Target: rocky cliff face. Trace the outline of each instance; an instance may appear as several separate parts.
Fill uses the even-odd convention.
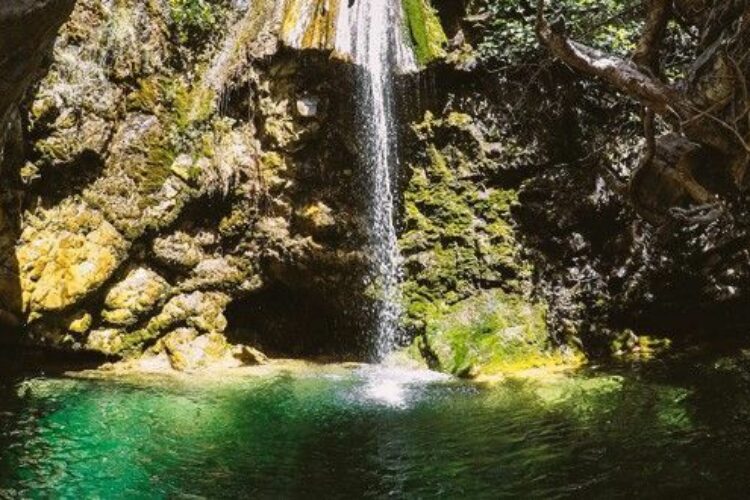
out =
[[[184,369],[183,352],[212,350],[219,359],[231,351],[223,336],[230,330],[235,339],[285,354],[356,353],[360,347],[365,292],[361,277],[367,264],[360,175],[351,131],[353,68],[343,48],[333,43],[335,15],[313,17],[315,3],[262,2],[251,7],[236,2],[117,2],[85,0],[73,5],[53,2],[35,4],[40,21],[38,39],[28,38],[13,55],[15,31],[7,31],[6,52],[24,60],[26,65],[14,65],[3,104],[14,117],[4,161],[7,181],[3,186],[2,315],[7,324],[24,326],[17,340],[59,349],[93,351],[117,357],[164,355]],[[14,21],[31,12],[21,7],[5,17]],[[55,28],[70,14],[50,54]],[[46,53],[51,56],[47,73],[36,71]],[[187,369],[207,361],[194,354]],[[420,22],[432,12],[419,3]],[[35,82],[21,103],[25,85]],[[430,42],[424,33],[417,45]],[[426,62],[429,47],[421,50]]]
[[[346,70],[326,61],[324,53],[299,56],[286,53],[278,41],[279,14],[274,3],[248,10],[232,3],[79,1],[56,42],[50,69],[34,87],[22,109],[25,128],[16,149],[5,156],[14,183],[6,183],[4,266],[4,317],[25,327],[24,340],[63,349],[96,351],[115,356],[138,354],[146,349],[174,351],[170,344],[192,345],[226,332],[225,308],[238,299],[262,304],[268,294],[286,296],[284,312],[295,316],[295,302],[322,302],[310,329],[320,328],[345,306],[358,285],[352,282],[362,261],[356,202],[344,194],[354,192],[350,151],[341,134],[342,104],[330,99],[335,81],[346,83]],[[314,343],[267,338],[268,348],[314,350]],[[260,319],[257,330],[273,332],[274,326]]]
[[[72,12],[70,2],[29,2],[43,12],[38,36],[14,45],[12,29],[2,50],[17,46],[34,54],[15,65],[3,94],[8,136],[3,163],[0,318],[20,329],[12,341],[190,370],[217,363],[229,365],[264,359],[246,343],[271,354],[362,356],[372,317],[368,304],[375,299],[362,278],[368,269],[365,176],[358,165],[353,123],[356,67],[350,58],[345,2],[304,0],[286,2],[78,0]],[[537,238],[552,222],[534,226],[538,189],[556,190],[536,167],[548,160],[546,146],[505,126],[504,102],[471,45],[476,39],[464,6],[437,4],[437,12],[425,0],[405,0],[402,5],[403,38],[396,63],[402,164],[398,215],[403,271],[403,344],[434,367],[462,375],[560,361],[561,353],[548,347],[573,344],[582,330],[571,311],[585,300],[548,292],[561,274]],[[10,9],[0,20],[28,12]],[[50,51],[57,25],[65,24]]]
[[[57,31],[69,15],[74,1],[44,1],[18,0],[4,3],[0,8],[0,172],[7,187],[3,197],[4,208],[0,222],[0,246],[5,254],[11,254],[20,229],[18,219],[21,209],[18,194],[11,191],[10,187],[15,176],[15,163],[23,154],[23,114],[18,106],[30,84],[38,78],[47,63]],[[0,314],[2,323],[18,324],[18,318],[8,312],[18,307],[20,292],[15,262],[11,258],[2,272],[4,277],[0,290],[5,311]]]

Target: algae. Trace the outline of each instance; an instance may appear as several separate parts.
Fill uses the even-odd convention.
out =
[[[430,5],[429,0],[403,0],[404,9],[406,14],[408,25],[415,48],[415,54],[419,63],[424,65],[446,56],[446,52],[444,47],[447,42],[447,38],[434,8]]]

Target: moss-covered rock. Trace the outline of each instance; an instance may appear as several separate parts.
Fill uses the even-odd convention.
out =
[[[550,349],[545,320],[545,306],[518,294],[511,294],[496,289],[491,291],[481,292],[451,306],[447,306],[442,303],[431,304],[425,311],[426,333],[421,348],[435,368],[460,376],[472,376],[524,369],[557,362],[562,357]]]
[[[472,132],[472,121],[469,116],[452,113],[442,120],[426,115],[425,121],[415,127],[423,149],[411,167],[411,177],[404,193],[404,228],[399,242],[404,261],[405,274],[404,291],[408,320],[420,330],[424,327],[422,320],[426,308],[439,301],[451,304],[467,298],[484,288],[500,287],[509,292],[521,293],[522,282],[529,277],[528,265],[521,257],[519,244],[515,237],[510,209],[516,198],[515,191],[493,186],[478,169],[482,162],[481,144]]]
[[[446,56],[445,46],[447,38],[439,19],[429,0],[403,0],[409,29],[414,43],[417,60],[423,65]]]
[[[512,206],[517,200],[516,190],[497,184],[494,173],[497,167],[487,155],[487,144],[470,115],[451,112],[438,118],[428,113],[423,121],[414,126],[418,146],[411,168],[411,175],[404,194],[403,230],[399,242],[404,261],[403,298],[405,302],[405,327],[418,335],[415,345],[433,368],[462,376],[471,376],[516,370],[559,361],[563,357],[549,345],[544,304],[531,299],[531,267],[522,255],[511,211]]]

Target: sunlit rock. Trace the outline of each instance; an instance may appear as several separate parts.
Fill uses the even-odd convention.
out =
[[[108,290],[105,296],[105,309],[102,313],[103,319],[109,324],[121,326],[133,325],[141,317],[155,308],[160,301],[164,299],[170,288],[169,284],[157,273],[147,268],[139,267],[129,272],[127,276]]]
[[[119,232],[97,211],[91,209],[79,201],[71,200],[43,213],[23,230],[17,249],[17,254],[25,311],[51,311],[60,310],[76,303],[100,287],[124,261],[129,244]]]

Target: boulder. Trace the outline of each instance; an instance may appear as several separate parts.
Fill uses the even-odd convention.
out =
[[[105,297],[105,310],[102,314],[103,319],[109,324],[121,326],[127,326],[136,323],[138,319],[155,308],[159,302],[165,299],[170,289],[170,285],[157,273],[147,268],[140,267],[130,271],[124,279],[110,288]]]
[[[64,309],[79,302],[103,285],[126,258],[129,245],[123,236],[97,211],[78,200],[69,200],[45,212],[24,228],[16,252],[18,262],[24,309],[28,312],[55,311]]]
[[[161,264],[176,270],[188,270],[194,268],[205,258],[201,247],[196,239],[184,232],[178,231],[167,236],[155,238],[152,247],[153,254],[157,261]]]

